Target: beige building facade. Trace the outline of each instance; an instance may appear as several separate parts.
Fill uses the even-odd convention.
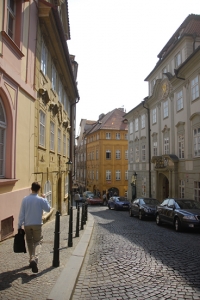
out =
[[[172,197],[190,198],[200,201],[200,88],[200,15],[189,15],[176,31],[158,55],[159,60],[155,67],[145,79],[148,83],[149,87],[149,95],[136,107],[126,114],[129,125],[129,195],[132,199],[134,183],[131,176],[137,172],[136,186],[137,196],[151,196],[156,198],[161,201],[165,198]]]

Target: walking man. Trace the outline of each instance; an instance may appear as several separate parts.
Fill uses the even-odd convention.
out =
[[[45,197],[45,195],[38,196],[41,187],[38,182],[33,182],[31,187],[32,193],[28,196],[24,197],[21,205],[18,222],[18,228],[20,228],[23,224],[26,236],[26,240],[30,257],[29,261],[33,273],[38,273],[38,258],[40,251],[43,239],[42,232],[42,223],[43,225],[42,219],[43,211],[49,212],[51,208],[48,201]]]

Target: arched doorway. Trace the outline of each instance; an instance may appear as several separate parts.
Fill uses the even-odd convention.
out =
[[[119,189],[115,187],[112,187],[108,189],[108,191],[111,197],[112,196],[115,194],[118,196],[119,196]]]
[[[169,197],[169,181],[167,177],[168,176],[164,176],[166,175],[162,173],[159,174],[158,187],[158,196],[159,194],[158,200],[163,201],[164,199]]]

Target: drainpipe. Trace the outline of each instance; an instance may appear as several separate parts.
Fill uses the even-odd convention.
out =
[[[147,109],[148,121],[148,140],[149,154],[148,152],[149,156],[149,195],[150,199],[152,197],[151,192],[151,142],[150,135],[151,131],[150,126],[150,109],[144,105],[146,100],[149,98],[147,96],[142,102],[144,108]]]

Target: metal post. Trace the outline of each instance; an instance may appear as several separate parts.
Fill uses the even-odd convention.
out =
[[[73,207],[70,207],[70,213],[69,222],[69,226],[68,241],[68,247],[72,247],[73,245],[72,234],[73,236]]]
[[[84,217],[85,221],[85,225],[86,224],[87,218],[88,204],[86,202],[85,207],[85,219]]]
[[[59,265],[59,250],[60,234],[60,215],[59,211],[56,212],[55,225],[54,240],[54,244],[53,261],[53,267],[58,267]]]
[[[79,237],[79,222],[80,210],[80,206],[78,203],[77,212],[76,227],[76,237]]]
[[[85,205],[83,202],[82,206],[82,210],[81,219],[81,230],[85,229],[84,228],[84,215],[85,209]]]

